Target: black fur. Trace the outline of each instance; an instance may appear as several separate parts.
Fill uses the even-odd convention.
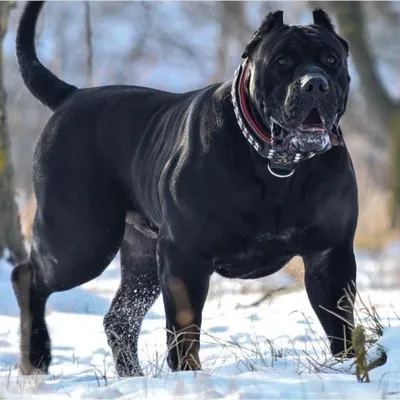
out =
[[[313,16],[314,24],[322,27],[328,30],[329,31],[334,32],[334,26],[331,20],[331,19],[325,11],[320,8],[316,8],[313,12]]]
[[[260,27],[254,34],[252,38],[246,47],[245,51],[242,55],[242,58],[247,58],[257,46],[260,42],[264,36],[284,26],[283,21],[283,12],[280,10],[269,13],[263,21]]]
[[[12,280],[21,310],[21,364],[24,372],[47,371],[50,360],[50,341],[44,319],[45,301],[51,293],[71,289],[100,275],[121,247],[122,263],[122,281],[104,323],[119,375],[141,374],[137,353],[137,341],[143,317],[161,291],[164,299],[168,332],[169,364],[173,369],[199,369],[199,329],[210,278],[214,271],[224,276],[247,279],[262,277],[278,271],[296,254],[304,257],[306,272],[306,289],[312,305],[330,340],[332,352],[336,354],[344,350],[353,322],[352,296],[356,277],[353,242],[358,212],[356,179],[346,147],[337,147],[300,164],[291,178],[279,180],[267,171],[267,162],[248,145],[236,121],[230,94],[231,82],[211,86],[181,95],[136,86],[114,86],[78,89],[59,80],[38,62],[34,47],[34,28],[42,2],[26,5],[18,31],[17,54],[22,76],[33,95],[55,111],[39,137],[34,156],[33,177],[38,206],[34,223],[32,249],[28,260],[14,269]],[[316,106],[329,125],[337,111],[344,114],[349,86],[346,51],[320,11],[313,15],[317,25],[283,26],[282,13],[276,12],[268,17],[250,51],[247,93],[255,116],[268,129],[269,117],[275,117],[289,133],[311,108]],[[298,89],[300,82],[317,73],[327,81],[329,91],[310,94]],[[337,304],[349,286],[350,299],[343,299],[344,309]],[[325,61],[333,53],[339,62],[330,66]],[[347,320],[347,324],[320,307],[331,310]],[[278,65],[277,56],[286,57],[287,65]],[[176,342],[176,332],[184,332],[183,341]]]
[[[38,16],[43,6],[44,2],[40,1],[30,1],[26,6],[17,31],[16,44],[16,51],[19,68],[25,84],[35,97],[41,102],[52,110],[54,110],[63,103],[66,98],[78,88],[62,81],[41,64],[37,57],[34,43],[35,37],[35,27]]]

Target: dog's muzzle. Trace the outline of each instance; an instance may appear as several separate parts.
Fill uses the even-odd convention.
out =
[[[232,85],[231,94],[233,106],[238,124],[244,136],[253,148],[263,157],[268,159],[268,169],[274,177],[285,178],[292,176],[298,163],[309,159],[318,154],[323,154],[335,146],[344,146],[344,143],[339,126],[339,116],[335,117],[336,131],[328,132],[321,132],[311,129],[302,132],[301,127],[298,132],[295,131],[287,134],[282,140],[279,133],[283,129],[277,121],[271,118],[269,122],[270,132],[268,133],[262,130],[256,122],[252,115],[246,98],[245,85],[245,77],[247,69],[247,58],[241,66],[236,70]],[[315,95],[322,96],[329,90],[329,85],[325,78],[311,74],[302,82],[302,90],[306,91],[309,96]]]

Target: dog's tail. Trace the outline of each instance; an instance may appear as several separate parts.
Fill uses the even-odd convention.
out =
[[[16,40],[16,51],[17,59],[22,78],[29,91],[42,103],[51,109],[54,110],[63,103],[66,98],[72,93],[78,89],[74,86],[70,85],[58,78],[43,65],[38,60],[35,47],[35,34],[37,19],[45,1],[30,1],[26,4],[19,23]]]

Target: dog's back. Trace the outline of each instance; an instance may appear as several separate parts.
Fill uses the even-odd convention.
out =
[[[80,170],[93,171],[91,181],[98,179],[103,182],[104,176],[95,172],[94,165],[105,171],[114,184],[118,184],[124,198],[123,206],[134,212],[145,209],[154,223],[159,222],[161,215],[161,208],[156,192],[157,186],[162,170],[181,140],[182,126],[196,96],[204,97],[204,91],[200,90],[179,94],[138,86],[117,85],[80,89],[63,81],[57,77],[42,64],[37,57],[34,40],[36,23],[44,2],[40,1],[27,2],[19,25],[16,39],[17,59],[23,81],[32,94],[42,103],[55,112],[40,135],[36,148],[34,162],[34,178],[40,211],[41,205],[42,191],[46,189],[42,178],[46,175],[46,184],[53,188],[62,177],[65,184],[72,179],[75,190],[80,191],[79,182],[84,180]],[[55,179],[55,183],[50,183],[49,175]]]

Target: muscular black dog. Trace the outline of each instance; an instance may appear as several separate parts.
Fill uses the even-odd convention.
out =
[[[329,338],[333,354],[343,353],[351,333],[356,272],[353,244],[358,212],[356,179],[338,122],[345,111],[350,79],[347,66],[348,45],[336,34],[328,16],[321,10],[315,9],[313,25],[284,25],[282,12],[278,11],[268,15],[245,49],[243,65],[239,68],[233,81],[182,94],[175,94],[136,86],[114,86],[79,89],[58,79],[38,61],[34,46],[35,26],[43,2],[29,2],[24,10],[17,33],[17,56],[23,80],[33,95],[54,112],[40,136],[35,150],[33,168],[34,187],[38,205],[33,228],[34,238],[29,258],[13,270],[12,280],[21,312],[21,365],[24,373],[47,372],[51,360],[50,340],[45,321],[45,303],[52,293],[70,289],[101,275],[121,246],[122,260],[122,280],[104,323],[118,373],[123,376],[141,374],[137,352],[137,341],[143,317],[162,291],[165,306],[169,363],[171,369],[199,369],[200,326],[211,274],[216,272],[226,277],[248,279],[262,277],[278,271],[296,254],[304,259],[306,289],[311,303]]]

